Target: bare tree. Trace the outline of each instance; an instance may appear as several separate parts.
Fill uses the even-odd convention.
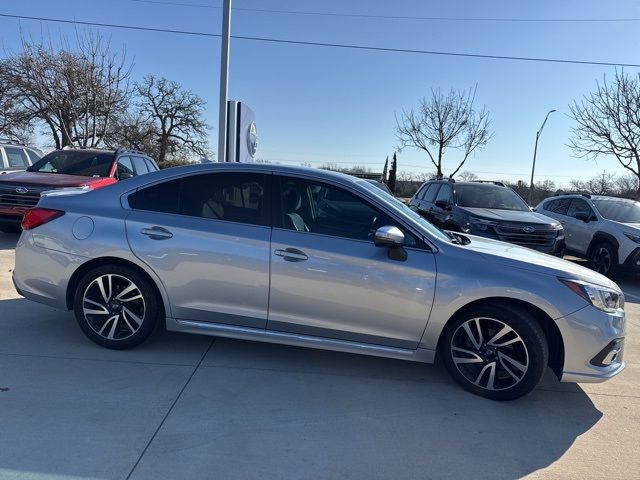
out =
[[[616,71],[613,82],[609,83],[605,77],[601,83],[597,82],[595,90],[569,106],[571,114],[576,123],[573,129],[570,144],[577,156],[589,159],[601,157],[615,157],[621,165],[640,180],[640,75],[629,75],[622,71]],[[640,190],[635,191],[636,196],[640,196]]]
[[[463,181],[472,181],[480,179],[477,175],[472,172],[468,171],[463,171],[459,173],[458,178]]]
[[[628,173],[620,176],[615,179],[615,188],[618,194],[625,197],[630,197],[636,195],[639,187],[638,183],[638,178],[632,174]]]
[[[28,143],[31,137],[30,130],[31,123],[29,115],[22,108],[19,102],[11,92],[11,84],[7,82],[7,79],[0,77],[0,136],[8,138],[15,139]],[[0,62],[0,70],[3,66]]]
[[[182,153],[204,156],[208,153],[206,138],[207,125],[203,117],[203,113],[205,102],[202,98],[189,90],[184,89],[178,82],[149,75],[144,78],[135,88],[137,99],[136,105],[142,118],[152,130],[154,138],[158,145],[156,159],[159,163],[163,163],[170,158]]]
[[[396,116],[396,132],[402,148],[409,146],[425,152],[432,163],[436,168],[436,177],[443,178],[443,161],[445,154],[448,150],[458,151],[457,166],[452,172],[450,176],[454,176],[466,162],[471,153],[484,147],[491,138],[489,112],[483,107],[479,111],[474,108],[476,90],[452,90],[446,95],[437,89],[432,91],[430,98],[423,97],[420,101],[419,108],[401,112],[399,120]]]
[[[607,195],[613,193],[615,188],[614,175],[605,171],[601,174],[595,177],[586,182],[586,188],[587,192],[596,195]]]
[[[51,42],[22,39],[22,52],[5,60],[0,69],[0,82],[8,87],[9,96],[19,109],[23,121],[40,124],[50,131],[56,148],[72,145],[95,147],[102,143],[115,111],[124,107],[129,93],[128,83],[131,67],[127,62],[125,53],[118,54],[111,51],[110,43],[106,41],[97,33],[77,34],[73,46],[67,37],[61,37],[59,47],[55,48]]]

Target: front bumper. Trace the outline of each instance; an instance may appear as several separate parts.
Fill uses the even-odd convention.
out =
[[[625,270],[636,272],[640,272],[640,247],[636,248],[629,254],[624,262],[623,266]]]
[[[566,382],[589,383],[603,382],[617,375],[625,368],[624,357],[624,342],[626,327],[624,312],[617,314],[609,314],[601,311],[589,305],[567,316],[556,320],[562,336],[564,345],[564,362],[561,381]]]

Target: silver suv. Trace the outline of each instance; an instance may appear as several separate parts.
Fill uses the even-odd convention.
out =
[[[4,138],[0,138],[0,174],[5,174],[25,170],[42,157],[42,152],[35,148],[29,147],[17,140]]]
[[[80,327],[91,340],[110,349],[126,349],[142,343],[161,321],[169,330],[304,346],[432,363],[438,354],[455,380],[472,392],[496,400],[514,399],[534,389],[548,365],[563,382],[599,382],[622,372],[625,330],[624,297],[616,284],[593,271],[533,250],[475,236],[441,231],[369,182],[335,172],[261,164],[205,164],[159,171],[77,196],[45,197],[24,218],[13,277],[18,292],[29,299],[74,312]]]
[[[536,211],[560,221],[565,231],[567,249],[580,255],[587,259],[593,269],[604,275],[610,276],[621,270],[640,272],[640,202],[627,199],[605,196],[593,196],[586,194],[574,194],[557,196],[545,199],[537,206]]]

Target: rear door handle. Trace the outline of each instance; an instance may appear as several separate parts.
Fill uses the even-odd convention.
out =
[[[154,240],[161,240],[173,238],[173,234],[168,230],[162,227],[156,226],[148,228],[143,228],[141,231],[142,234],[145,235]]]
[[[287,248],[283,250],[281,249],[276,249],[274,252],[275,255],[283,257],[284,260],[294,262],[299,262],[308,260],[308,256],[300,250],[293,248]]]

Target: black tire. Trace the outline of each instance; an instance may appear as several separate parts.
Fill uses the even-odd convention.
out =
[[[463,312],[455,316],[445,327],[439,344],[439,353],[446,367],[453,379],[468,391],[483,397],[499,401],[513,400],[529,393],[536,387],[543,375],[548,362],[548,345],[544,333],[534,317],[525,310],[508,305],[486,304]],[[465,325],[471,330],[474,340],[469,337]],[[484,329],[482,337],[478,333],[478,329]],[[494,346],[501,343],[509,343],[503,346]],[[498,331],[506,333],[498,337]],[[512,331],[503,330],[505,325]],[[521,366],[526,366],[525,370],[520,370]],[[494,345],[489,345],[491,339]]]
[[[608,277],[614,276],[617,272],[618,268],[618,257],[617,250],[609,241],[602,241],[593,246],[590,252],[588,261],[591,269]]]
[[[160,300],[154,285],[146,277],[135,270],[121,265],[104,265],[88,271],[79,282],[74,297],[74,312],[80,328],[92,341],[106,348],[121,350],[133,348],[146,340],[153,331],[159,320],[162,312]]]
[[[13,234],[21,233],[22,229],[20,225],[0,225],[0,231],[4,233]]]

